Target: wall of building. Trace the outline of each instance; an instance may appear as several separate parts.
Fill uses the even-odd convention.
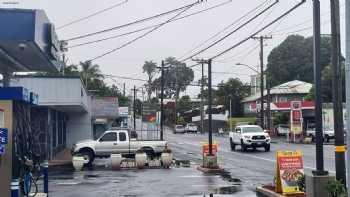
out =
[[[67,105],[80,105],[87,110],[88,106],[88,96],[86,91],[80,79],[81,78],[68,78],[38,77],[21,77],[19,78],[14,78],[11,82],[11,86],[22,86],[35,92],[39,95],[39,105],[44,106]]]
[[[4,110],[4,124],[5,128],[8,128],[8,133],[9,137],[8,139],[8,143],[5,147],[5,154],[1,156],[0,157],[0,190],[1,196],[8,197],[12,196],[11,195],[11,191],[10,186],[12,175],[12,171],[8,169],[12,169],[12,142],[13,122],[13,115],[12,110],[13,108],[12,101],[0,101],[0,108]]]
[[[70,147],[69,148],[78,141],[86,139],[93,139],[93,133],[91,109],[91,97],[87,97],[87,103],[89,107],[87,108],[87,112],[80,112],[82,113],[73,112],[67,113],[68,117],[67,128],[67,147]]]

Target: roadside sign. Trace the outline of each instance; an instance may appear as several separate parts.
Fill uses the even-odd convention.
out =
[[[7,144],[8,142],[8,130],[5,128],[0,128],[0,144]]]
[[[209,144],[205,143],[207,144],[202,145],[202,152],[203,156],[207,156],[209,153]],[[214,143],[212,145],[212,154],[215,155],[217,154],[217,151],[218,145]]]
[[[298,186],[298,181],[304,174],[303,162],[302,153],[301,151],[277,151],[276,177],[276,192],[281,193],[284,195],[287,194],[301,194],[303,193],[299,187]]]
[[[1,144],[0,145],[0,155],[6,154],[5,153],[5,146]]]
[[[291,108],[290,114],[291,120],[291,126],[290,130],[292,135],[294,136],[293,141],[295,141],[295,135],[297,135],[301,134],[303,129],[302,128],[303,121],[302,120],[302,105],[301,101],[292,101],[291,104],[290,108]]]

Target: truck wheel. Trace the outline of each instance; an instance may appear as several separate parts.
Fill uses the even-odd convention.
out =
[[[270,150],[270,144],[269,144],[265,145],[264,149],[265,147],[265,152],[269,152]]]
[[[88,163],[84,164],[87,166],[91,166],[93,162],[95,157],[93,151],[86,149],[84,149],[79,152],[82,156],[83,158],[84,156],[84,159],[88,160]]]
[[[230,139],[230,145],[231,151],[234,151],[235,149],[235,145],[231,137]]]
[[[247,151],[247,147],[244,143],[242,139],[241,141],[241,150],[242,152],[246,152]]]

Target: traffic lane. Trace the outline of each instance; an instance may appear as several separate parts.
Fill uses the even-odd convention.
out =
[[[315,146],[311,145],[299,144],[293,144],[281,142],[272,144],[271,147],[271,152],[257,151],[258,152],[250,151],[244,153],[240,152],[238,146],[238,151],[232,152],[230,150],[228,139],[227,137],[219,137],[213,136],[213,141],[219,142],[219,157],[222,157],[223,161],[232,162],[236,164],[227,167],[241,167],[243,163],[247,168],[251,167],[253,171],[263,169],[274,174],[275,167],[274,167],[276,159],[275,152],[278,150],[302,150],[304,153],[304,163],[306,172],[311,172],[315,167]],[[190,147],[189,149],[184,151],[190,152],[197,149],[197,154],[201,154],[201,142],[207,141],[207,135],[195,134],[180,134],[174,135],[167,129],[166,137],[167,140],[172,141],[179,142],[181,146],[179,147],[177,143],[177,148],[186,145]],[[330,173],[334,173],[334,155],[332,146],[326,145],[324,147],[325,163],[325,167]],[[254,165],[250,164],[256,162],[263,165]],[[236,159],[235,155],[241,159],[237,160]],[[259,167],[255,170],[254,167]]]

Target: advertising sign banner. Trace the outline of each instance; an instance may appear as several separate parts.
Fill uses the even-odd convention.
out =
[[[292,101],[291,104],[291,130],[292,134],[301,134],[302,132],[302,110],[301,105],[302,107],[301,101]]]
[[[298,180],[304,176],[303,160],[301,151],[277,151],[276,177],[276,192],[278,192],[284,194],[298,194],[303,193],[299,187],[298,184]]]
[[[8,142],[8,130],[5,128],[0,128],[0,144],[7,144]]]

